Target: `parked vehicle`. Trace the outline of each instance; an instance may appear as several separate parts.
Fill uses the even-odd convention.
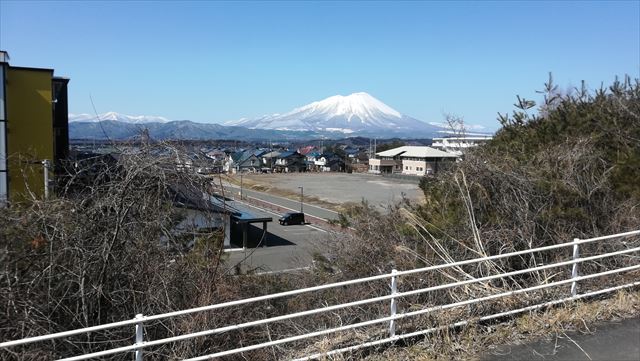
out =
[[[282,225],[286,225],[305,224],[305,222],[304,213],[296,212],[291,212],[283,214],[283,216],[279,218],[279,223]]]

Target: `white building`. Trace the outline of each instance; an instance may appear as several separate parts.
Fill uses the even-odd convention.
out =
[[[437,172],[440,163],[450,161],[455,161],[457,157],[456,155],[425,146],[404,146],[376,153],[376,157],[369,160],[369,173],[379,174],[382,173],[397,173],[421,176]]]
[[[433,138],[432,147],[444,151],[458,155],[462,155],[466,149],[477,146],[483,144],[487,142],[493,138],[493,136],[463,136],[461,137],[455,137]]]

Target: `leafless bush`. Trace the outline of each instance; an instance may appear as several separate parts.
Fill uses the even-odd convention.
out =
[[[136,313],[155,314],[211,303],[240,295],[221,282],[222,232],[218,229],[178,229],[177,225],[185,218],[185,209],[178,207],[187,192],[192,192],[195,200],[212,191],[212,181],[197,176],[180,165],[181,150],[167,143],[139,148],[131,148],[114,159],[110,156],[97,156],[66,165],[68,172],[59,186],[59,196],[46,200],[31,197],[0,211],[0,300],[3,310],[0,316],[0,339],[9,340],[91,326],[132,318]],[[66,356],[72,353],[89,352],[132,342],[132,330],[120,328],[73,337],[66,342],[42,343],[32,346],[19,347],[0,353],[2,358],[36,359]],[[146,330],[150,337],[155,338],[194,327],[183,319],[150,325]],[[180,355],[180,350],[171,346],[158,351],[163,355]],[[204,324],[220,322],[217,316]]]

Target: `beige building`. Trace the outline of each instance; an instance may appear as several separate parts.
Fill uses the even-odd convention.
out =
[[[369,160],[369,173],[379,174],[382,173],[397,173],[409,175],[422,176],[436,173],[440,164],[450,161],[455,161],[457,157],[456,155],[425,146],[404,146],[377,153],[375,157]]]

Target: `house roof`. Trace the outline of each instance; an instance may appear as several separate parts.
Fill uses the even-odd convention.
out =
[[[276,157],[279,158],[286,158],[299,154],[297,151],[286,151],[281,153]]]
[[[234,152],[236,153],[231,154],[231,157],[234,162],[237,162],[243,157],[244,153],[245,152],[240,151],[238,152]]]
[[[247,151],[243,152],[238,152],[233,154],[232,157],[235,163],[240,164],[244,162],[253,157],[257,158],[253,151]]]
[[[315,150],[315,146],[305,146],[307,147],[300,148],[298,151],[300,154],[305,155],[306,155],[311,152]]]
[[[376,155],[384,157],[394,157],[398,156],[403,157],[432,158],[440,158],[451,157],[456,158],[456,155],[439,150],[430,147],[424,146],[402,146],[397,148],[391,149],[381,152],[376,153]]]
[[[274,158],[279,156],[281,152],[279,151],[273,151],[262,155],[262,157],[267,158]]]

